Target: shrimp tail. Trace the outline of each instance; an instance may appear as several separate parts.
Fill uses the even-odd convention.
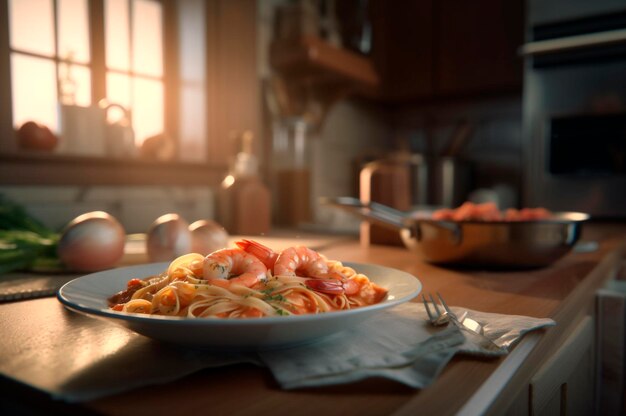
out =
[[[304,283],[308,288],[318,292],[336,295],[345,294],[349,296],[357,294],[360,290],[360,285],[355,281],[348,279],[338,280],[340,279],[317,278],[312,279],[307,279]]]
[[[253,240],[243,239],[236,242],[235,243],[239,248],[248,253],[253,255],[259,259],[268,269],[272,270],[273,268],[279,253],[277,253],[271,249]]]
[[[306,287],[315,291],[328,294],[339,295],[345,292],[340,281],[336,280],[322,279],[307,279],[304,283]]]

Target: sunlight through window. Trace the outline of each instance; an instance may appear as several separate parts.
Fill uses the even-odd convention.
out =
[[[163,133],[163,90],[161,82],[142,78],[135,78],[133,85],[133,94],[135,106],[133,108],[132,118],[135,129],[136,141],[139,145],[147,138],[154,135]]]
[[[46,56],[51,57],[55,56],[53,9],[53,4],[52,0],[9,0],[9,7],[10,33],[10,45],[14,49]]]
[[[123,71],[130,71],[130,41],[129,0],[107,0],[105,3],[105,23],[106,55],[106,62],[107,68]]]
[[[88,0],[9,0],[9,7],[13,125],[17,128],[26,121],[32,120],[45,125],[58,134],[59,126],[58,102],[69,105],[89,106],[92,102],[91,92],[92,80],[90,62],[88,11]],[[55,3],[57,7],[56,13],[54,9]]]
[[[86,0],[58,0],[58,55],[63,59],[67,59],[70,57],[73,62],[86,63],[90,62],[89,37],[88,9]]]
[[[54,131],[58,131],[58,123],[56,114],[57,100],[55,66],[53,61],[18,54],[14,54],[11,59],[13,106],[13,117],[15,126],[20,126],[26,121],[32,120],[45,125]]]
[[[133,0],[132,42],[134,46],[133,53],[133,70],[137,73],[158,77],[163,76],[162,32],[162,21],[160,5],[152,1],[140,0]]]
[[[136,144],[140,146],[146,138],[164,132],[163,42],[162,10],[159,3],[147,0],[105,0],[106,62],[107,69],[106,84],[108,101],[119,104],[131,111]],[[120,116],[112,112],[108,116],[109,122]]]
[[[26,121],[31,120],[44,124],[59,134],[61,115],[59,109],[82,110],[75,107],[81,107],[86,111],[97,106],[100,99],[104,98],[129,110],[137,146],[149,137],[165,131],[164,112],[163,12],[161,3],[153,0],[104,0],[102,10],[90,10],[89,0],[9,0],[9,22],[13,124],[17,128]],[[94,52],[90,50],[91,41],[100,37],[105,41],[105,51],[96,51],[104,60],[105,68],[94,68]],[[90,12],[103,23],[104,33],[94,33],[90,25]],[[107,114],[109,123],[117,121],[122,114],[113,110]],[[92,91],[98,92],[98,85],[105,86],[105,96],[92,97]],[[104,129],[104,125],[92,127]]]

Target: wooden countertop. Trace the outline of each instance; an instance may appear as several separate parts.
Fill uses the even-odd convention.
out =
[[[537,270],[509,272],[469,271],[442,268],[425,263],[415,254],[401,247],[361,245],[356,239],[342,238],[310,239],[310,244],[320,243],[318,249],[329,257],[354,262],[376,263],[410,272],[421,280],[425,292],[440,291],[450,304],[488,312],[555,318],[558,325],[543,332],[529,334],[506,357],[487,360],[464,357],[455,357],[432,386],[422,390],[415,390],[387,380],[372,379],[347,385],[287,391],[280,389],[267,370],[250,365],[237,365],[199,371],[175,382],[142,388],[77,405],[71,405],[54,401],[44,392],[28,387],[9,373],[7,366],[19,359],[23,361],[24,371],[37,375],[37,360],[46,360],[46,355],[29,350],[24,357],[12,344],[12,335],[0,337],[0,349],[5,356],[0,361],[0,398],[16,408],[55,409],[63,413],[90,412],[119,415],[148,414],[168,414],[176,407],[177,413],[248,414],[340,414],[344,415],[419,414],[497,414],[504,410],[548,354],[556,348],[576,322],[589,311],[593,304],[595,290],[611,276],[611,272],[624,256],[626,225],[590,224],[584,226],[582,240],[599,242],[597,250],[590,252],[572,252],[550,267]],[[63,327],[73,333],[76,351],[88,347],[92,356],[115,354],[80,337],[92,328],[106,328],[110,324],[84,317],[70,319],[74,314],[65,311],[55,298],[40,299],[0,304],[0,319],[4,335],[9,334],[25,336],[39,327],[28,320],[28,311],[49,315],[51,320],[63,319]],[[45,346],[55,334],[44,331],[32,334]],[[44,405],[34,405],[36,398]],[[10,317],[19,316],[19,323]]]

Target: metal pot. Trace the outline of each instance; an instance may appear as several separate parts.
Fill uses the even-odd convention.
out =
[[[430,212],[419,212],[408,214],[378,203],[363,203],[358,199],[347,197],[325,198],[322,202],[346,210],[368,221],[397,230],[407,248],[422,255],[426,261],[437,264],[491,268],[528,268],[543,267],[549,265],[569,252],[580,236],[582,222],[590,218],[587,214],[575,212],[566,212],[554,213],[550,219],[526,221],[443,221],[430,219]]]

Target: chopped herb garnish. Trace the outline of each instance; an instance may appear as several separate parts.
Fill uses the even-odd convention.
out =
[[[272,288],[268,288],[268,289],[261,290],[261,294],[262,293],[266,295],[271,295],[271,293],[276,289]]]
[[[286,302],[286,298],[281,294],[276,294],[278,295],[267,295],[263,298],[267,301]]]

